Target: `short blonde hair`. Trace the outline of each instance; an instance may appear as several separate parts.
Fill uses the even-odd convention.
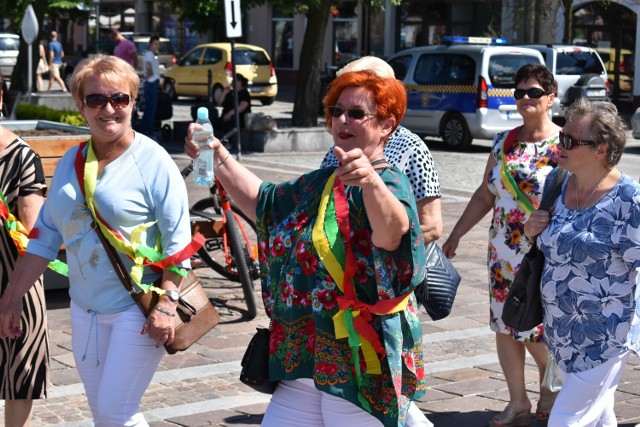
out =
[[[84,89],[84,84],[87,78],[92,77],[97,77],[106,81],[114,83],[126,82],[129,86],[129,94],[134,101],[137,98],[140,82],[138,75],[131,65],[125,61],[115,56],[99,54],[81,61],[76,67],[71,79],[70,88],[71,94],[76,101],[83,102],[85,96]]]

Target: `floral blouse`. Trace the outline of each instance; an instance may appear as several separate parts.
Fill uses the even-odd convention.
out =
[[[556,201],[550,224],[539,236],[538,245],[545,255],[545,265],[541,282],[544,313],[545,342],[553,353],[560,368],[567,373],[580,372],[594,368],[628,350],[638,351],[640,347],[640,318],[637,270],[640,266],[640,185],[624,174],[613,189],[594,205],[583,210],[569,209],[563,203],[567,179],[563,185],[563,191]]]
[[[391,252],[372,246],[371,229],[365,210],[360,187],[346,187],[352,245],[357,264],[353,282],[358,301],[371,304],[409,294],[407,309],[394,314],[380,315],[371,314],[370,324],[387,354],[380,358],[381,374],[367,373],[362,350],[360,354],[361,387],[357,385],[351,350],[347,338],[336,338],[333,316],[339,311],[337,300],[341,293],[318,254],[312,241],[312,231],[317,219],[321,194],[334,169],[323,169],[310,173],[290,182],[278,184],[263,183],[259,192],[257,222],[263,298],[271,323],[269,375],[272,380],[293,380],[299,378],[312,378],[317,389],[345,399],[362,408],[369,405],[370,412],[386,426],[403,426],[410,401],[422,397],[426,389],[422,345],[422,335],[415,297],[411,292],[422,280],[426,272],[424,247],[414,198],[407,178],[393,167],[378,171],[388,187],[402,203],[410,219],[410,230],[403,238],[399,248]],[[364,397],[368,405],[359,401]]]

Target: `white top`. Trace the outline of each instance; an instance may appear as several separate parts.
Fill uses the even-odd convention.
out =
[[[152,83],[160,79],[160,69],[159,62],[155,53],[149,50],[144,54],[143,65],[143,72],[146,77],[147,71],[147,63],[151,63],[153,71],[153,75],[149,78],[146,79],[146,82]]]
[[[164,257],[177,253],[191,241],[189,210],[186,186],[177,166],[170,156],[158,143],[137,132],[133,143],[123,154],[107,165],[97,178],[94,198],[97,210],[108,225],[121,234],[124,240],[131,241],[131,235],[138,226],[150,222],[157,221],[143,233],[142,242],[152,248],[158,238]],[[62,242],[66,248],[70,286],[69,293],[72,300],[83,309],[103,313],[117,313],[132,305],[133,301],[118,278],[97,234],[91,227],[92,217],[78,184],[74,163],[78,147],[72,147],[62,158],[57,166],[46,201],[40,212],[34,228],[38,228],[38,236],[29,240],[27,252],[54,260]],[[142,283],[148,284],[159,278],[160,274],[145,267]],[[128,271],[134,263],[130,258],[120,255]],[[189,269],[190,263],[188,258],[177,266]]]

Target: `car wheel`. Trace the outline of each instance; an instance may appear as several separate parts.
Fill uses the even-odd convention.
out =
[[[223,90],[224,90],[223,86],[219,84],[215,84],[213,88],[212,89],[211,96],[212,94],[213,103],[217,106],[222,96]]]
[[[260,101],[262,105],[272,105],[275,100],[275,97],[263,97],[265,98],[260,98]]]
[[[471,146],[472,138],[465,120],[460,114],[454,113],[450,113],[444,117],[441,127],[441,136],[446,145],[459,150],[466,150]]]
[[[177,96],[174,84],[170,81],[168,80],[164,82],[163,88],[163,92],[169,96],[172,100],[176,100]]]

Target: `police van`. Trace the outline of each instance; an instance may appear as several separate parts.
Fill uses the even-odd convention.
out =
[[[402,125],[421,136],[440,136],[446,144],[460,150],[470,148],[473,139],[492,139],[497,132],[511,129],[522,124],[522,118],[517,110],[513,94],[515,87],[515,74],[520,67],[527,64],[545,64],[540,51],[524,47],[504,46],[507,40],[475,37],[445,37],[444,41],[452,44],[418,47],[400,51],[386,60],[394,70],[396,78],[402,80],[406,86],[408,102],[407,110]]]

